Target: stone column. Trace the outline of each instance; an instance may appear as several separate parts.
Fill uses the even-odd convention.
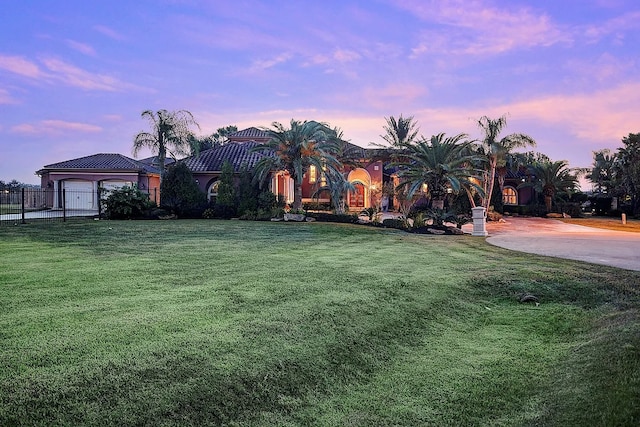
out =
[[[485,237],[489,235],[486,229],[486,209],[483,207],[476,207],[472,208],[472,212],[473,226],[472,236],[478,236]]]

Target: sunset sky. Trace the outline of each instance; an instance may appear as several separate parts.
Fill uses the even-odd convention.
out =
[[[422,135],[467,133],[472,138],[481,138],[476,122],[484,114],[495,119],[507,113],[507,133],[527,133],[538,142],[537,150],[556,160],[568,160],[572,167],[590,167],[594,150],[619,147],[623,136],[640,131],[640,3],[636,0],[382,0],[254,1],[140,0],[132,1],[40,0],[22,1],[0,0],[0,180],[40,183],[35,171],[48,164],[98,153],[120,153],[131,157],[133,135],[150,127],[140,116],[142,110],[191,110],[205,136],[226,125],[266,127],[274,121],[288,123],[291,119],[323,121],[341,128],[349,141],[362,146],[380,142],[386,116],[415,116]]]

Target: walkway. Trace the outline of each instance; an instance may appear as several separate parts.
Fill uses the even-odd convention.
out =
[[[505,222],[498,223],[488,222],[487,227],[490,236],[485,239],[489,244],[512,250],[611,266],[626,269],[640,271],[640,233],[625,232],[600,229],[565,223],[557,220],[541,218],[532,218],[510,217],[505,218]]]

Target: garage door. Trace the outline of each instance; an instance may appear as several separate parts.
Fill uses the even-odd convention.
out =
[[[89,181],[64,181],[65,197],[65,205],[66,209],[73,209],[90,210],[95,209],[94,204],[94,199],[93,182]]]

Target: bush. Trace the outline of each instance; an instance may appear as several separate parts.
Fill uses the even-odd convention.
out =
[[[353,224],[358,223],[358,219],[357,215],[351,214],[337,214],[322,212],[311,212],[306,215],[314,219],[319,222],[326,222],[347,223],[351,223]]]
[[[303,209],[306,210],[327,211],[331,211],[332,207],[330,202],[322,202],[314,201],[316,202],[303,203]]]
[[[108,197],[104,201],[106,217],[110,219],[134,219],[144,217],[148,211],[155,207],[154,203],[150,201],[147,194],[143,193],[135,186],[125,186],[121,188],[111,191]]]
[[[192,173],[184,163],[178,163],[169,169],[162,181],[161,188],[161,204],[179,216],[190,217],[200,217],[206,204],[206,196],[199,188],[193,177]]]
[[[560,203],[559,205],[558,203],[558,208],[561,213],[565,213],[574,218],[578,218],[583,216],[582,211],[581,205],[578,203]]]
[[[405,230],[405,231],[409,229],[409,226],[406,220],[404,219],[390,218],[386,218],[388,219],[383,220],[382,224],[384,227]]]

